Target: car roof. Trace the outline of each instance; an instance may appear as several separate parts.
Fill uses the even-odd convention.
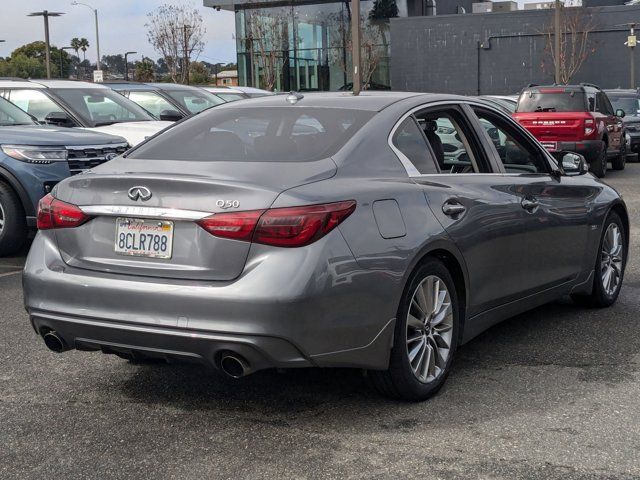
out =
[[[376,111],[380,111],[392,104],[402,100],[420,96],[436,98],[441,96],[434,94],[424,94],[412,92],[380,91],[365,91],[355,97],[352,92],[341,91],[343,92],[317,92],[297,93],[301,98],[295,102],[296,106],[327,108],[339,108]],[[218,106],[216,109],[221,108],[280,107],[291,106],[287,99],[290,94],[282,94],[247,99],[240,102],[232,102]],[[455,96],[447,96],[448,99]]]
[[[4,78],[0,78],[0,87],[11,88],[38,88],[40,89],[45,88],[44,86],[34,83],[28,80],[20,79]]]
[[[85,88],[103,89],[107,89],[107,87],[99,83],[94,83],[81,81],[69,80],[58,80],[38,79],[29,80],[31,83],[43,86],[48,88],[67,89]]]
[[[202,90],[198,87],[189,85],[169,83],[164,83],[150,82],[144,84],[160,90],[183,90],[181,91],[188,90]]]
[[[238,89],[225,87],[221,86],[205,86],[201,87],[203,88],[210,92],[215,93],[230,93],[243,94],[244,92]]]

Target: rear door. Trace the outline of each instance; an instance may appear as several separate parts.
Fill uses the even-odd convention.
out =
[[[520,215],[522,231],[517,241],[517,247],[520,254],[518,265],[521,270],[519,282],[531,293],[558,285],[573,279],[581,272],[587,252],[588,226],[588,217],[591,201],[597,192],[573,178],[554,176],[547,154],[511,120],[489,109],[473,105],[473,110],[478,119],[477,124],[490,142],[492,152],[497,158],[505,172],[504,178],[508,189],[513,193],[521,208]]]
[[[411,112],[395,127],[392,138],[396,151],[405,165],[413,165],[407,172],[423,190],[431,210],[464,256],[470,285],[468,312],[470,316],[507,302],[518,296],[523,287],[520,281],[520,264],[522,257],[518,244],[522,231],[522,210],[517,195],[510,188],[510,182],[498,171],[491,156],[486,155],[462,108],[456,104],[446,104],[438,106],[419,108]],[[407,130],[406,121],[414,122],[421,137],[414,141],[402,140],[397,133],[402,129]],[[431,167],[425,167],[425,155],[418,155],[418,145],[427,149],[427,156],[431,158]],[[414,165],[414,159],[419,159],[420,164]]]
[[[605,126],[609,140],[608,145],[608,152],[610,155],[614,155],[618,153],[620,149],[621,143],[624,140],[622,136],[623,128],[623,124],[622,119],[616,116],[613,108],[607,96],[604,92],[600,91],[596,93],[596,110],[600,115],[605,123]]]

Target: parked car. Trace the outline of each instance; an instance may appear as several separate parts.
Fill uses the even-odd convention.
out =
[[[141,106],[156,118],[173,122],[200,112],[205,109],[227,102],[199,88],[186,85],[166,83],[107,82],[106,82],[105,84]]]
[[[124,138],[96,132],[91,132],[75,129],[41,126],[29,115],[0,96],[0,257],[14,253],[23,247],[29,233],[36,225],[36,210],[39,200],[53,189],[55,185],[63,179],[104,162],[113,156],[123,153],[128,147]]]
[[[233,86],[233,90],[239,91],[245,94],[251,98],[256,98],[260,97],[265,96],[275,95],[275,93],[271,91],[253,87],[239,86]]]
[[[621,110],[625,112],[623,121],[626,134],[627,146],[628,151],[636,154],[640,154],[640,93],[636,90],[627,90],[618,89],[614,90],[605,90],[615,110]],[[626,158],[631,159],[631,155]]]
[[[624,202],[613,189],[588,174],[583,156],[567,152],[558,163],[523,127],[489,103],[466,97],[395,92],[331,93],[267,97],[225,104],[190,118],[89,174],[64,180],[40,203],[37,235],[28,256],[23,278],[25,304],[32,324],[50,350],[102,351],[133,359],[152,357],[198,361],[236,378],[269,367],[354,367],[367,369],[374,385],[386,395],[420,401],[437,392],[449,374],[457,347],[503,319],[569,294],[578,302],[606,308],[615,302],[622,283],[629,242],[629,220]],[[437,129],[446,120],[459,138],[466,154],[447,159],[439,146]],[[499,149],[491,139],[487,123],[504,139]]]
[[[530,86],[524,89],[520,95],[516,112],[513,117],[527,129],[551,152],[570,151],[582,154],[586,157],[591,171],[600,178],[606,175],[608,160],[615,170],[621,170],[625,167],[627,151],[622,117],[626,116],[623,110],[614,111],[606,93],[594,85],[581,84],[562,86]]]
[[[37,80],[27,81],[2,79],[0,83],[0,95],[36,118],[39,122],[60,127],[78,127],[124,137],[132,147],[171,125],[171,122],[156,121],[151,115],[139,106],[103,85],[94,83],[64,80]]]
[[[250,95],[234,87],[234,88],[215,86],[204,86],[200,88],[202,88],[210,93],[214,95],[226,103],[229,102],[246,99],[252,97]]]

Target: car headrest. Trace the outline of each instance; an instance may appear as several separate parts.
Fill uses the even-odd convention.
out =
[[[437,122],[434,120],[426,120],[424,124],[424,131],[427,132],[436,132],[438,128]]]

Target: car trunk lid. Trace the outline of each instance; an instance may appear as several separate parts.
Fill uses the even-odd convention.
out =
[[[69,266],[104,272],[181,279],[229,281],[239,276],[245,264],[251,243],[216,237],[208,233],[196,223],[197,219],[221,212],[267,209],[283,190],[329,178],[335,174],[336,166],[331,159],[300,163],[292,162],[201,162],[144,160],[119,158],[88,173],[71,178],[59,184],[54,193],[56,198],[81,207],[92,219],[79,227],[56,230],[56,239],[63,259]],[[173,230],[170,258],[156,258],[116,253],[117,233],[123,231],[118,219],[143,220],[149,225]],[[152,194],[149,198],[130,199],[129,191],[141,186]]]

